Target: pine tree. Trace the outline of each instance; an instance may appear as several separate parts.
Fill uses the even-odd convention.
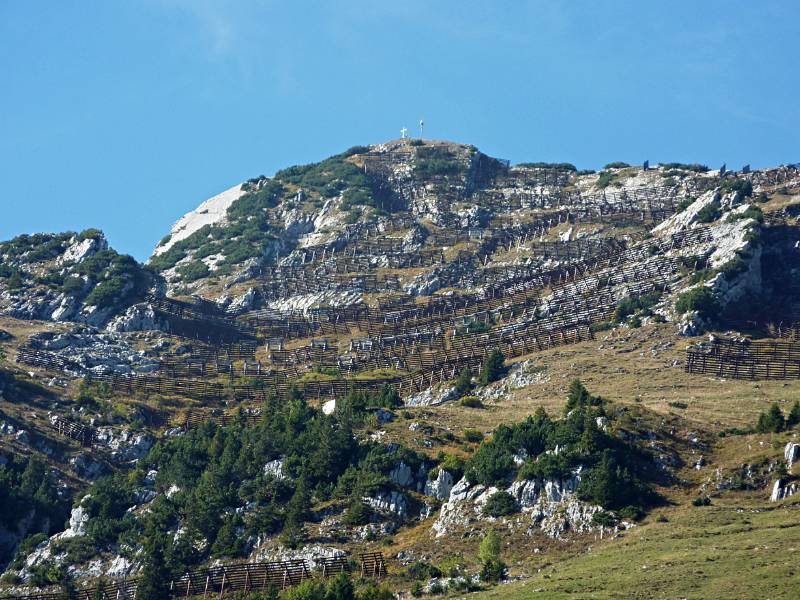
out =
[[[355,593],[353,584],[351,578],[345,573],[340,573],[333,577],[328,585],[325,600],[355,600]]]
[[[588,456],[592,456],[600,451],[604,444],[603,433],[597,426],[596,418],[589,409],[584,420],[584,428],[581,435],[580,446],[582,452]]]
[[[786,429],[792,428],[799,424],[800,424],[800,401],[796,401],[792,407],[786,419]]]
[[[136,600],[160,600],[170,597],[170,574],[165,562],[164,549],[165,542],[162,538],[163,534],[152,533],[150,538],[146,542],[144,548],[144,561],[136,592]]]
[[[498,533],[493,528],[487,534],[482,541],[479,548],[479,558],[482,563],[482,567],[480,575],[481,579],[485,581],[497,581],[502,578],[505,570],[505,565],[501,559],[501,539]]]
[[[783,415],[777,403],[773,403],[766,413],[762,413],[759,417],[757,427],[758,433],[777,433],[783,431],[786,425]]]
[[[483,385],[493,382],[499,379],[505,372],[504,362],[505,358],[503,354],[500,350],[493,350],[487,357],[484,362],[481,371],[479,379],[480,384]]]
[[[568,412],[582,406],[585,406],[591,403],[591,396],[580,380],[574,379],[570,383],[565,411]]]
[[[472,386],[472,374],[469,368],[465,367],[460,373],[456,381],[455,387],[460,395],[464,395],[471,390]]]

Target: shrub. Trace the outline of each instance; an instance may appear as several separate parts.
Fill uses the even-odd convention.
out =
[[[692,505],[698,507],[711,505],[711,501],[709,497],[705,496],[701,497],[697,497],[692,501]]]
[[[463,395],[470,391],[472,387],[472,374],[469,368],[465,367],[459,374],[455,384],[457,390],[459,394]]]
[[[84,230],[77,235],[77,241],[83,241],[87,239],[93,238],[94,239],[103,237],[103,233],[101,230],[94,228],[89,228]]]
[[[604,511],[600,511],[592,515],[592,523],[605,527],[613,527],[617,523],[617,519],[612,513]]]
[[[537,162],[524,162],[517,165],[519,167],[546,169],[561,171],[576,172],[577,168],[572,163],[559,163]],[[586,174],[582,172],[581,173]]]
[[[627,318],[636,314],[649,314],[651,307],[657,303],[662,295],[658,292],[652,292],[636,297],[628,296],[619,301],[612,316],[612,322],[617,323],[621,323]]]
[[[364,525],[369,522],[370,514],[370,509],[360,497],[356,496],[352,499],[347,510],[342,519],[345,524],[350,525]]]
[[[483,514],[492,517],[497,517],[506,516],[518,512],[519,507],[516,501],[512,495],[505,491],[498,491],[491,495],[488,499],[483,509]]]
[[[745,197],[750,197],[753,193],[753,187],[751,182],[748,179],[733,178],[724,180],[721,186],[722,192],[738,192]]]
[[[759,223],[763,223],[764,219],[763,211],[760,208],[751,206],[742,212],[735,213],[731,213],[726,217],[726,222],[735,222],[744,219],[753,219]]]
[[[710,223],[717,220],[721,215],[721,206],[719,201],[714,200],[702,208],[697,214],[698,220],[703,223]]]
[[[463,433],[463,437],[466,442],[471,443],[478,443],[483,441],[483,434],[479,430],[473,429],[465,429]]]
[[[691,311],[696,311],[700,314],[701,318],[708,319],[713,319],[720,313],[720,306],[713,292],[707,288],[702,286],[694,288],[683,293],[679,296],[675,304],[675,309],[678,314],[684,314]]]
[[[612,172],[605,171],[600,173],[598,179],[595,184],[596,189],[604,189],[608,187],[616,178],[616,174]]]
[[[792,428],[800,423],[800,401],[796,401],[792,407],[786,419],[786,428]]]
[[[185,265],[178,267],[177,271],[183,281],[190,284],[192,282],[208,276],[210,272],[209,268],[204,262],[197,260]]]
[[[498,533],[492,529],[486,535],[482,541],[479,548],[479,558],[482,563],[482,567],[480,576],[483,581],[498,581],[503,578],[505,570],[505,565],[501,559],[501,539]]]
[[[480,399],[476,396],[463,396],[460,401],[460,405],[464,407],[480,409],[484,408],[484,405]]]
[[[711,169],[706,165],[694,163],[695,164],[690,164],[674,162],[669,163],[665,163],[661,164],[661,167],[667,170],[672,170],[674,169],[701,173],[707,172]]]
[[[505,374],[506,370],[504,364],[505,358],[503,354],[500,350],[493,350],[487,357],[484,362],[479,377],[479,384],[484,385],[493,382],[499,379]]]
[[[406,575],[413,580],[424,580],[441,577],[442,573],[441,570],[434,565],[422,560],[417,560],[406,567]]]
[[[615,161],[617,162],[612,162],[607,164],[602,168],[604,169],[614,169],[627,168],[631,166],[628,163],[620,161]]]
[[[671,407],[679,409],[686,409],[688,408],[688,404],[684,402],[680,401],[672,401],[667,404]]]
[[[786,426],[786,422],[782,413],[777,403],[773,403],[766,413],[761,413],[758,419],[756,428],[759,433],[777,433],[783,431]]]

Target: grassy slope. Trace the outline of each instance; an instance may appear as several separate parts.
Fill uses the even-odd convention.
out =
[[[713,506],[701,508],[684,505],[658,512],[668,517],[668,522],[659,522],[651,518],[619,539],[607,541],[578,556],[555,563],[524,581],[500,586],[472,597],[478,599],[502,598],[511,600],[533,598],[552,599],[609,598],[685,598],[698,599],[747,598],[770,599],[797,598],[800,588],[800,566],[797,559],[800,542],[800,498],[764,509],[763,493],[755,496],[716,500]]]

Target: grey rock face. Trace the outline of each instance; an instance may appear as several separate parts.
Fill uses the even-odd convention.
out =
[[[269,476],[282,481],[290,478],[284,469],[284,459],[275,459],[265,464],[263,470],[265,475]]]
[[[97,432],[97,440],[112,450],[111,456],[115,461],[122,462],[136,461],[144,457],[152,447],[154,443],[154,438],[147,433],[135,432],[124,430],[117,432],[109,427],[100,427]]]
[[[785,446],[784,453],[784,457],[787,464],[787,468],[792,468],[793,464],[800,459],[800,444],[791,442],[790,442]]]
[[[582,467],[578,467],[570,477],[560,480],[528,480],[516,481],[505,490],[517,500],[522,511],[523,517],[529,519],[528,532],[532,533],[538,530],[553,538],[562,538],[566,532],[571,531],[579,533],[589,531],[595,526],[592,521],[593,515],[602,510],[601,507],[588,504],[577,499],[576,492],[581,480]],[[471,485],[464,477],[452,489],[446,503],[442,505],[439,516],[432,527],[434,534],[438,537],[476,521],[491,520],[483,515],[483,508],[489,497],[499,489],[480,485]]]
[[[106,474],[106,468],[100,463],[96,461],[87,453],[80,453],[70,460],[72,467],[78,475],[88,480],[93,481]]]
[[[156,316],[154,309],[149,303],[142,303],[130,307],[122,314],[112,319],[106,327],[107,330],[115,332],[126,332],[156,330],[166,331],[166,326]]]
[[[702,335],[706,330],[706,324],[697,311],[692,311],[683,315],[678,326],[678,334],[685,337],[692,337]]]
[[[396,491],[382,491],[373,496],[367,497],[363,499],[372,509],[381,512],[395,514],[399,519],[404,520],[408,517],[409,513],[408,501],[405,495]]]
[[[771,492],[770,501],[775,502],[793,495],[800,492],[800,486],[797,482],[787,483],[784,479],[779,479],[774,482],[772,493]]]
[[[449,497],[454,484],[452,475],[447,471],[443,469],[439,469],[436,479],[427,481],[425,485],[424,493],[429,496],[435,497],[439,500],[445,500]]]

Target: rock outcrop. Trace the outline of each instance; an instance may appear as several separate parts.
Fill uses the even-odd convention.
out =
[[[576,492],[580,482],[582,469],[578,466],[571,477],[561,480],[527,480],[517,481],[504,489],[515,498],[521,510],[521,518],[527,526],[529,533],[538,530],[553,538],[563,538],[568,532],[585,533],[596,527],[592,521],[593,514],[602,511],[601,507],[588,504],[577,499]],[[475,522],[493,520],[482,513],[488,498],[501,489],[478,484],[472,485],[466,478],[462,478],[452,489],[446,503],[442,505],[439,516],[431,528],[437,538],[451,532],[456,528],[463,528]]]

